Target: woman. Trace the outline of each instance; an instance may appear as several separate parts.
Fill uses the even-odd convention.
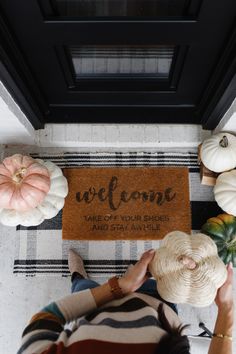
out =
[[[22,345],[17,354],[37,353],[48,354],[76,353],[89,354],[99,353],[104,354],[132,354],[165,353],[186,354],[190,353],[188,338],[182,334],[184,328],[181,324],[174,304],[166,303],[160,297],[156,290],[156,285],[154,279],[148,279],[148,266],[154,255],[154,250],[150,250],[144,253],[139,261],[126,272],[123,276],[118,279],[114,277],[104,284],[100,285],[88,279],[82,260],[74,251],[70,250],[68,262],[72,278],[72,294],[52,303],[43,309],[33,317],[23,333]],[[209,354],[232,354],[232,331],[233,321],[232,266],[228,266],[228,277],[226,283],[219,289],[216,299],[216,303],[218,307],[218,316],[215,328],[215,335],[212,339]],[[77,320],[72,331],[64,329],[64,324]]]

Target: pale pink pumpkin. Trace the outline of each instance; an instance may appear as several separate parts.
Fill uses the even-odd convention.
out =
[[[26,211],[36,207],[41,203],[47,194],[50,188],[50,175],[48,169],[30,157],[19,154],[15,154],[13,156],[5,158],[0,166],[0,209],[12,209],[20,211]]]

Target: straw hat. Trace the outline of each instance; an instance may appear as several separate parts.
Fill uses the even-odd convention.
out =
[[[156,250],[155,256],[149,266],[150,271],[157,281],[157,289],[162,298],[168,302],[177,303],[187,303],[197,307],[209,306],[214,300],[218,289],[226,281],[227,275],[227,271],[224,264],[217,254],[217,248],[213,240],[209,237],[203,234],[199,234],[189,235],[183,232],[177,231],[173,231],[165,236],[163,240],[160,248]]]

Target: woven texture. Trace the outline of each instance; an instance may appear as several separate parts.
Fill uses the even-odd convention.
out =
[[[188,169],[181,167],[137,167],[133,168],[127,167],[113,168],[68,168],[63,170],[69,185],[69,193],[66,198],[63,210],[62,227],[63,231],[62,235],[64,240],[144,240],[161,239],[169,232],[176,229],[189,233],[191,232]]]
[[[69,248],[75,249],[82,257],[85,261],[85,268],[90,278],[97,280],[121,274],[122,274],[130,263],[134,263],[144,251],[150,248],[158,248],[161,241],[125,241],[76,241],[62,240],[62,210],[55,218],[45,221],[37,227],[27,227],[18,226],[17,231],[14,266],[14,274],[21,276],[69,276],[68,261],[67,262]],[[210,217],[220,214],[221,210],[214,201],[214,197],[212,187],[200,185],[199,169],[196,152],[184,152],[128,153],[65,153],[60,155],[56,154],[51,155],[43,154],[32,154],[31,156],[35,158],[40,158],[44,160],[50,160],[62,168],[89,166],[93,167],[126,166],[183,166],[188,167],[189,171],[190,197],[192,218],[191,221],[193,233],[200,229],[203,223]]]
[[[154,258],[149,267],[150,271],[157,281],[157,288],[159,293],[166,301],[176,303],[187,303],[199,307],[208,306],[214,301],[217,290],[225,281],[227,277],[227,273],[226,268],[222,260],[218,257],[217,248],[213,240],[204,234],[198,233],[193,236],[187,234],[179,231],[173,231],[164,238],[161,243],[161,247],[157,249]]]

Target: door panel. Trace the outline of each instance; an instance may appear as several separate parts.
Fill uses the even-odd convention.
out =
[[[217,0],[193,1],[177,0],[107,0],[103,1],[69,0],[35,0],[18,2],[13,0],[0,0],[2,23],[1,28],[3,36],[8,32],[11,36],[11,44],[18,52],[24,64],[21,68],[17,62],[20,77],[15,84],[21,79],[29,89],[32,84],[39,94],[32,93],[28,100],[36,105],[41,113],[41,125],[50,122],[66,123],[73,122],[101,122],[178,123],[193,123],[202,124],[206,128],[213,128],[218,122],[224,109],[230,104],[235,84],[233,75],[235,62],[232,54],[235,49],[236,37],[234,33],[236,3],[232,0],[224,2]],[[6,68],[8,59],[14,65],[16,58],[12,58],[11,51],[2,40],[1,46],[7,55],[4,61]],[[220,62],[224,63],[228,62],[228,73],[222,73],[218,67]],[[215,90],[217,82],[223,83],[216,103]],[[26,67],[31,76],[30,81],[25,75]],[[221,103],[220,114],[213,111]],[[228,80],[223,80],[222,75],[227,75]],[[13,74],[8,70],[9,77]]]

